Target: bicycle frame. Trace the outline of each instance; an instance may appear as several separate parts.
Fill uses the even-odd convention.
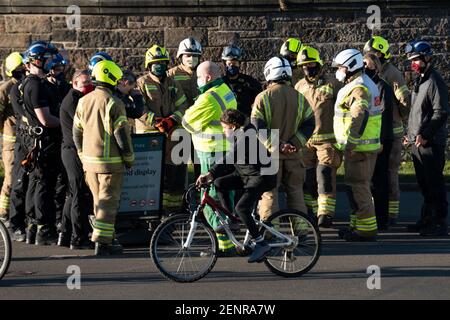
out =
[[[201,203],[194,212],[192,212],[190,219],[191,220],[189,232],[185,242],[183,244],[183,248],[189,248],[196,230],[197,224],[196,218],[198,217],[199,213],[202,213],[206,205],[210,206],[224,228],[227,235],[234,245],[242,250],[249,246],[251,239],[248,229],[243,243],[238,240],[230,229],[220,213],[223,212],[227,217],[236,222],[241,222],[241,220],[233,215],[225,208],[224,208],[213,199],[209,194],[209,186],[203,192]],[[269,246],[274,247],[282,247],[291,246],[294,242],[292,239],[279,232],[275,229],[258,220],[255,219],[254,210],[252,216],[258,226],[261,226],[277,237],[286,240],[286,242],[274,243],[269,243]]]

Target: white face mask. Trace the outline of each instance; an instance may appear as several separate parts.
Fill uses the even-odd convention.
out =
[[[200,78],[197,78],[197,84],[198,88],[199,88],[203,87],[206,83]]]
[[[187,66],[191,69],[195,69],[198,65],[199,61],[199,57],[195,56],[190,56],[192,57],[183,57],[183,64]]]
[[[343,82],[345,81],[346,77],[346,73],[345,73],[338,69],[336,72],[335,76],[338,81]]]

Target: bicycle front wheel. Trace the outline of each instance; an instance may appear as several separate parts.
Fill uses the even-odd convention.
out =
[[[298,277],[308,272],[317,262],[320,256],[321,248],[321,237],[317,225],[311,221],[309,217],[299,211],[288,209],[274,213],[268,220],[275,230],[294,241],[291,246],[273,247],[265,261],[266,266],[274,273],[286,277]],[[282,243],[287,241],[276,236],[266,229],[264,229],[264,236],[271,244]]]
[[[12,248],[11,240],[7,229],[4,224],[0,221],[0,279],[4,278],[3,277],[7,272],[10,264]]]
[[[153,235],[150,246],[151,256],[154,263],[158,270],[167,278],[179,282],[194,282],[206,276],[213,268],[217,260],[218,244],[214,233],[211,227],[204,222],[199,221],[192,239],[192,242],[188,249],[182,246],[186,242],[191,226],[188,215],[178,215],[169,218],[158,226]]]

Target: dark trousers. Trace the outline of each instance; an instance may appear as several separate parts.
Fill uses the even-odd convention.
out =
[[[21,161],[27,156],[29,144],[27,138],[23,133],[18,132],[14,152],[15,161],[14,163],[12,175],[12,181],[10,199],[10,228],[14,231],[26,228],[26,209],[25,211],[26,196],[28,185],[29,177],[21,165]]]
[[[90,229],[88,218],[89,213],[92,213],[93,202],[91,193],[85,182],[82,164],[78,156],[77,151],[74,147],[63,146],[61,153],[63,164],[66,170],[67,174],[69,188],[68,189],[68,195],[64,207],[61,226],[61,232],[67,236],[71,236],[72,240],[83,239],[87,239]]]
[[[376,215],[378,227],[387,226],[389,217],[389,161],[392,149],[393,142],[391,140],[387,140],[383,142],[383,148],[382,152],[378,154],[372,179],[372,193],[374,201]]]
[[[36,168],[31,172],[26,199],[26,211],[32,224],[42,225],[46,226],[46,230],[54,231],[56,220],[56,212],[55,199],[57,180],[62,168],[60,149],[60,142],[50,137],[46,136],[42,138],[42,146]]]
[[[447,222],[448,208],[446,186],[443,173],[445,162],[445,146],[432,144],[425,147],[420,147],[412,146],[412,156],[416,173],[416,177],[424,200],[424,207],[431,210],[422,210],[424,214],[421,222],[435,224],[444,224]]]
[[[57,175],[57,179],[55,189],[55,199],[54,197],[55,205],[55,210],[56,222],[58,226],[62,221],[63,212],[66,200],[68,189],[68,187],[67,176],[63,166],[60,166],[60,171]]]
[[[233,212],[232,200],[230,199],[229,192],[233,190],[243,190],[242,194],[235,207],[235,212],[245,224],[254,240],[259,237],[260,233],[254,220],[251,215],[257,201],[260,199],[263,192],[268,191],[261,188],[245,188],[242,178],[236,173],[231,173],[233,174],[226,175],[216,179],[214,184],[215,184],[217,195],[222,205],[231,212]]]

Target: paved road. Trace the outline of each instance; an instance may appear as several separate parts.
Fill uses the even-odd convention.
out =
[[[91,252],[80,251],[76,252],[54,246],[48,247],[38,247],[19,244],[14,245],[14,259],[10,267],[10,271],[0,283],[0,299],[319,299],[450,299],[450,239],[424,239],[414,235],[402,233],[400,228],[391,233],[382,234],[378,242],[363,244],[348,244],[338,239],[335,230],[325,232],[322,256],[315,268],[300,279],[286,279],[271,274],[263,264],[249,265],[244,258],[220,258],[213,271],[205,278],[193,284],[178,284],[166,280],[156,271],[145,248],[128,248],[122,257],[100,259],[90,256]],[[67,268],[72,265],[80,266],[82,276],[81,290],[69,290],[66,285],[68,275]],[[367,268],[371,265],[378,265],[381,269],[381,290],[367,290]]]

